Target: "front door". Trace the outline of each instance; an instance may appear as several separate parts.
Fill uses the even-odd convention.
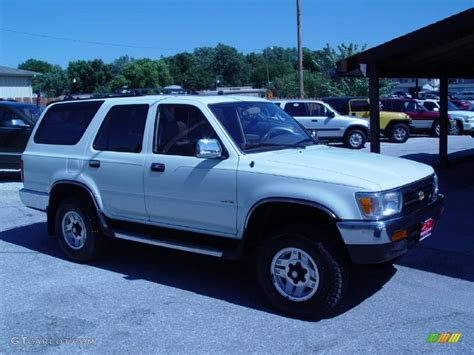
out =
[[[151,221],[159,225],[196,231],[227,235],[231,236],[236,234],[237,204],[237,174],[238,156],[229,153],[221,142],[224,154],[223,158],[205,159],[196,157],[196,145],[199,139],[220,139],[205,115],[210,114],[205,107],[196,106],[185,104],[159,104],[153,141],[153,151],[148,153],[146,158],[144,183],[146,200],[146,207]]]

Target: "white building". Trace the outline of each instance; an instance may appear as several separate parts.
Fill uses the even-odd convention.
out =
[[[12,99],[21,98],[33,98],[33,95],[31,83],[34,76],[39,75],[39,74],[35,72],[1,66],[0,67],[0,98],[5,99],[14,98]]]
[[[439,79],[418,79],[418,84],[416,79],[410,78],[411,79],[403,78],[391,80],[396,84],[392,91],[393,92],[402,92],[411,93],[416,90],[417,83],[420,91],[437,91],[439,87]]]

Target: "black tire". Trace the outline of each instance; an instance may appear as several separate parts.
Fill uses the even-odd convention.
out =
[[[437,121],[433,123],[431,130],[431,136],[434,137],[439,137],[440,135],[440,125],[439,121]]]
[[[60,203],[55,216],[55,224],[59,246],[69,260],[76,262],[83,263],[92,261],[98,258],[101,253],[103,245],[103,236],[100,230],[95,210],[89,206],[87,202],[81,200],[67,199]],[[67,240],[71,240],[65,234],[63,228],[63,224],[68,219],[67,214],[77,217],[80,216],[81,221],[77,221],[78,230],[84,230],[85,236],[84,241],[80,247],[73,248]],[[85,228],[81,228],[82,224]],[[75,228],[73,223],[73,230]]]
[[[461,122],[457,121],[452,121],[452,124],[450,125],[449,134],[452,135],[462,135],[463,131],[463,127]]]
[[[258,282],[265,297],[272,306],[280,312],[301,318],[321,318],[336,306],[342,297],[346,282],[344,263],[335,248],[326,243],[314,239],[310,232],[301,231],[297,228],[290,228],[283,232],[275,233],[258,248],[256,265]],[[308,299],[296,301],[284,296],[277,288],[277,277],[272,274],[272,262],[279,253],[285,252],[288,248],[299,249],[311,257],[315,264],[319,277],[319,282],[312,294],[307,295]],[[292,264],[292,258],[284,269],[284,273],[289,278],[297,276],[290,276],[291,267],[296,267],[297,261]],[[308,282],[312,279],[299,280],[296,282]],[[298,274],[298,279],[302,275],[309,275],[312,273]]]
[[[396,123],[390,127],[389,136],[390,141],[394,142],[395,143],[405,143],[408,139],[410,135],[410,130],[408,126],[404,124],[400,123]]]
[[[345,135],[344,140],[344,144],[347,148],[352,149],[361,149],[364,147],[367,140],[366,133],[359,129],[350,129]]]

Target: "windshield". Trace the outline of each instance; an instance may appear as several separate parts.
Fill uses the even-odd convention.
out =
[[[273,149],[298,148],[303,148],[308,145],[317,144],[298,122],[273,103],[265,102],[230,102],[232,103],[211,104],[209,107],[213,113],[243,152],[252,152]]]
[[[450,101],[448,99],[448,111],[459,111],[459,108]]]

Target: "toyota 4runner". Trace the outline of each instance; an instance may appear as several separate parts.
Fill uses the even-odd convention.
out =
[[[253,260],[258,283],[266,299],[277,310],[301,317],[320,317],[337,305],[343,295],[349,263],[379,263],[392,260],[429,235],[441,214],[443,197],[438,191],[438,180],[431,167],[404,159],[319,145],[294,119],[273,103],[258,98],[221,96],[146,96],[69,101],[51,104],[34,127],[22,159],[22,176],[24,187],[19,193],[25,206],[46,212],[48,233],[57,237],[60,248],[69,259],[78,262],[88,262],[98,257],[107,246],[106,238],[116,238],[225,258]]]

